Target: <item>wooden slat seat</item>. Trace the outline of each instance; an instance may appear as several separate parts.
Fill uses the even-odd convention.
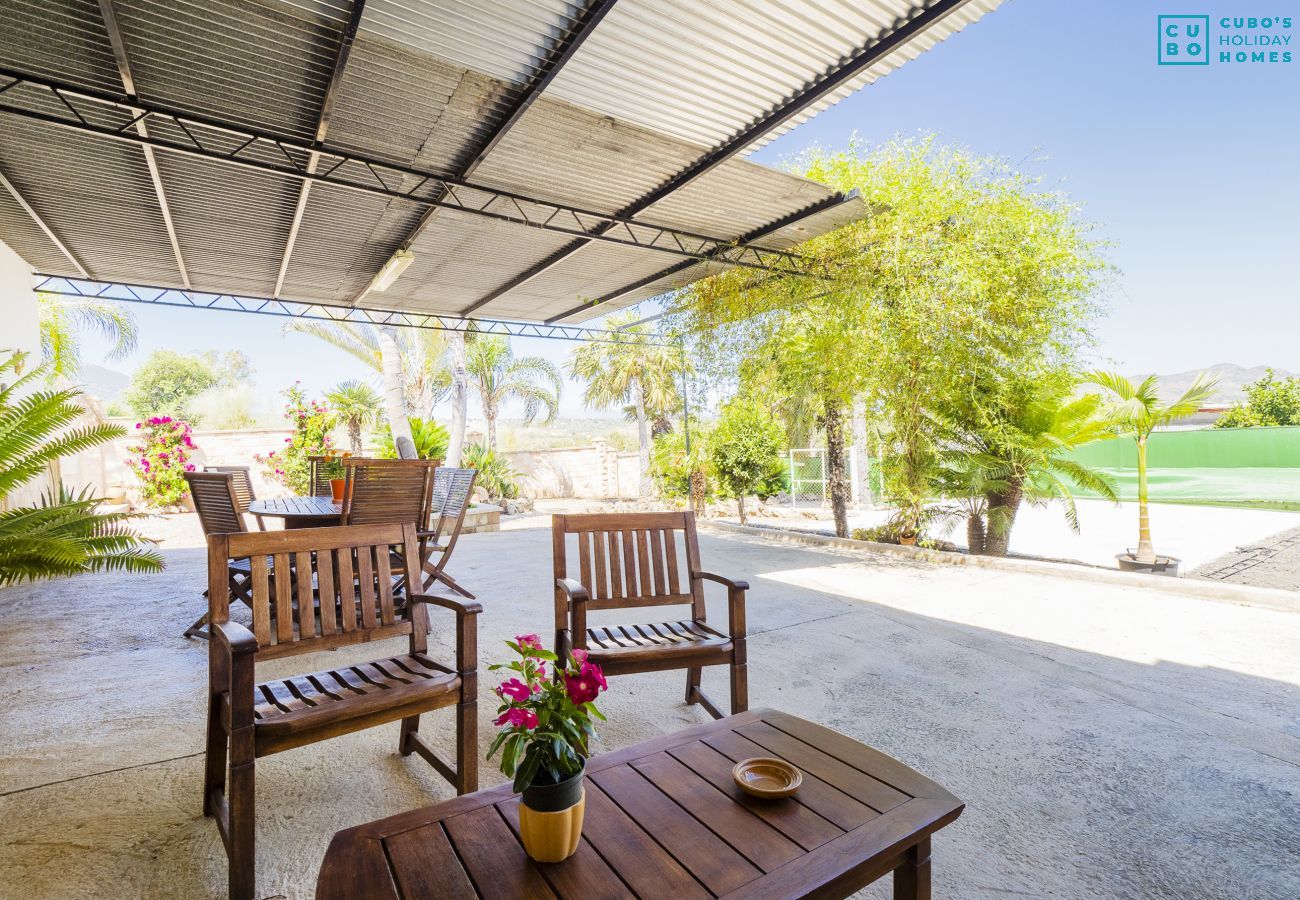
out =
[[[378,724],[433,710],[453,702],[461,687],[461,679],[456,672],[435,662],[422,653],[402,655],[321,672],[260,683],[255,686],[253,711],[259,756],[286,748],[285,742],[327,726],[383,714],[368,724]]]
[[[621,674],[625,665],[632,671],[648,671],[657,668],[680,668],[684,662],[699,665],[723,664],[729,661],[734,645],[731,639],[702,623],[687,620],[674,622],[637,625],[594,627],[587,629],[587,646],[591,660],[601,665],[608,674]],[[663,666],[655,666],[655,661],[663,661]]]

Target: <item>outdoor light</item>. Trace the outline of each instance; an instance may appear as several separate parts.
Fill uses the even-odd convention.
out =
[[[415,257],[411,250],[398,250],[388,260],[374,278],[370,286],[370,291],[384,292],[405,270],[413,261]]]

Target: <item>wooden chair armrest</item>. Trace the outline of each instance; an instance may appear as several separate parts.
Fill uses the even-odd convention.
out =
[[[573,579],[567,578],[558,578],[556,581],[556,586],[565,592],[571,602],[584,603],[590,599],[589,593],[585,586]]]
[[[730,590],[748,591],[749,587],[748,582],[741,580],[734,580],[715,573],[700,571],[702,572],[695,572],[693,577],[697,579],[711,581],[725,586]]]
[[[218,641],[230,656],[235,657],[253,653],[257,648],[257,641],[255,636],[244,626],[238,623],[229,621],[222,623],[213,623],[210,628],[213,639]]]
[[[459,616],[474,615],[482,612],[482,606],[478,601],[465,599],[441,594],[411,594],[409,599],[414,602],[420,602],[438,606],[451,610]]]

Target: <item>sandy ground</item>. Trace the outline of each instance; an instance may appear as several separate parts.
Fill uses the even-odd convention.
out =
[[[968,802],[964,816],[934,840],[935,897],[1296,898],[1300,889],[1300,615],[1080,581],[944,566],[705,533],[701,545],[707,567],[750,580],[751,703],[786,709],[867,741],[940,782]],[[200,606],[204,561],[193,520],[186,518],[148,526],[168,539],[168,573],[149,577],[87,577],[0,591],[0,897],[223,897],[227,863],[214,825],[199,814],[206,646],[179,637]],[[258,763],[258,894],[310,898],[326,843],[338,829],[450,797],[453,792],[420,759],[397,756],[395,724],[264,759]],[[512,523],[508,531],[463,538],[454,570],[483,602],[480,637],[484,664],[501,657],[499,640],[522,630],[550,630],[550,535],[541,516]],[[682,707],[679,673],[616,678],[605,701],[604,747],[617,748],[706,719],[701,709]],[[288,674],[381,655],[378,647],[265,663],[258,675]],[[450,751],[449,711],[439,711],[421,729]],[[710,670],[704,684],[725,696],[723,671]],[[482,703],[482,741],[487,745],[490,704]],[[866,896],[888,897],[888,881],[869,888]],[[435,634],[435,647],[447,648],[446,631]],[[484,785],[501,778],[485,766]]]
[[[1115,554],[1136,546],[1138,513],[1136,503],[1112,504],[1102,500],[1077,500],[1081,533],[1071,532],[1060,505],[1021,508],[1012,534],[1011,547],[1012,554],[1071,561],[1116,568]],[[1151,504],[1151,521],[1157,552],[1182,559],[1184,573],[1234,551],[1237,547],[1255,545],[1289,529],[1300,527],[1300,513],[1296,512],[1172,504]],[[756,523],[834,532],[827,513],[827,521],[803,519],[755,519]],[[865,510],[850,517],[850,527],[868,527],[886,522],[891,510]],[[965,547],[964,524],[943,536],[959,546]]]

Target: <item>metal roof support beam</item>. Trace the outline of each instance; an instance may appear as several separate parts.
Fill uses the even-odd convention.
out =
[[[170,211],[153,147],[142,144],[142,150],[159,205],[162,216],[182,282],[189,288],[190,281]],[[137,94],[123,36],[111,0],[99,0],[99,6],[125,92],[129,98],[135,98]],[[137,131],[144,139],[149,136],[146,124],[142,118],[134,124]]]
[[[322,100],[314,142],[323,143],[328,132],[334,107],[360,23],[366,0],[353,0],[350,16],[341,35],[330,80]],[[273,296],[280,296],[313,182],[305,180],[300,184],[300,191],[277,275]],[[315,173],[321,154],[312,152],[307,163],[307,172]]]
[[[23,197],[14,185],[4,174],[0,171],[0,183],[13,197],[35,223],[63,255],[84,278],[92,277],[86,268],[81,262]]]
[[[456,172],[456,177],[463,180],[470,178],[487,156],[516,124],[544,91],[618,0],[592,0],[585,8],[568,34],[553,47],[547,58],[505,116],[491,131],[466,164]],[[428,208],[401,243],[400,249],[409,249],[437,215],[438,206]],[[353,301],[358,303],[369,290],[368,285]]]
[[[678,346],[674,343],[650,340],[645,335],[612,330],[572,326],[402,312],[337,304],[307,303],[269,298],[70,278],[42,273],[35,276],[38,280],[35,290],[56,295],[192,309],[214,310],[333,322],[354,322],[466,333],[608,343],[647,343],[659,346]]]
[[[663,184],[619,211],[617,216],[631,218],[698,179],[877,63],[938,22],[967,4],[971,0],[932,0],[924,8],[918,9],[888,32],[869,43],[842,65],[830,71],[732,137],[713,149]],[[462,311],[466,314],[481,307],[547,271],[578,252],[599,236],[595,234],[576,240],[533,267],[490,292]]]
[[[122,142],[133,143],[305,181],[320,182],[348,190],[384,196],[552,232],[698,260],[717,260],[731,265],[768,271],[822,277],[815,265],[796,254],[662,226],[477,185],[453,177],[435,174],[242,128],[139,101],[53,82],[0,68],[0,77],[10,81],[0,87],[0,113]],[[69,115],[33,108],[32,91],[51,92],[70,110]],[[169,126],[144,136],[134,132],[135,124],[157,120]],[[120,125],[106,124],[105,106],[130,115]],[[91,119],[76,111],[77,104],[98,105]],[[322,166],[313,172],[306,168],[312,154],[319,154]]]
[[[847,194],[837,194],[769,223],[742,236],[742,242],[757,240],[832,208],[857,200],[860,194],[856,189]],[[546,320],[546,324],[552,324],[604,303],[614,301],[667,277],[695,266],[699,262],[687,260],[665,269]]]

